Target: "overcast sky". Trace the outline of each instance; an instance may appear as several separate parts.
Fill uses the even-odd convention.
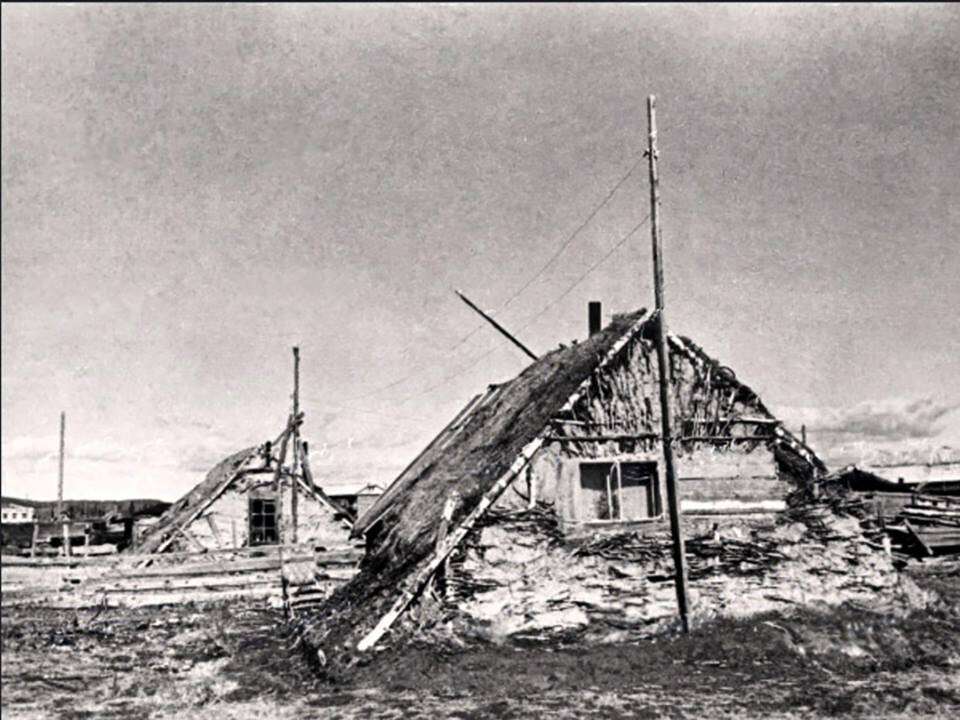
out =
[[[161,5],[3,5],[2,17],[2,493],[44,499],[55,496],[58,413],[67,411],[66,493],[72,497],[178,497],[224,454],[277,435],[289,410],[293,344],[301,346],[305,431],[324,482],[389,481],[474,393],[520,372],[526,359],[473,315],[452,292],[459,287],[540,353],[586,334],[586,301],[603,300],[605,315],[652,304],[648,225],[609,253],[649,211],[647,179],[642,163],[583,228],[573,234],[637,162],[646,142],[645,97],[658,95],[668,315],[674,331],[694,339],[751,385],[793,430],[807,422],[814,446],[835,464],[884,451],[928,451],[960,439],[960,9],[948,5],[764,6],[631,5],[344,6]]]

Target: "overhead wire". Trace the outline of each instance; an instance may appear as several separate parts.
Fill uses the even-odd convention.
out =
[[[599,212],[613,197],[626,180],[633,174],[643,159],[642,154],[577,227],[568,235],[555,252],[551,256],[529,279],[503,302],[495,312],[501,311],[527,289],[549,268]],[[485,326],[483,324],[479,324],[450,349],[455,350]]]
[[[633,174],[644,158],[642,154],[628,169],[571,233],[567,235],[548,260],[526,281],[503,302],[495,312],[501,311],[533,284],[557,259],[610,201],[621,187]],[[421,374],[421,370],[416,370],[385,385],[361,394],[347,398],[343,402],[350,402],[374,396],[398,386]],[[485,327],[485,323],[480,323],[447,350],[446,354],[453,353],[478,332]]]
[[[563,299],[628,241],[651,218],[648,214],[630,230],[598,260],[594,263],[560,294],[516,329],[525,329]],[[408,396],[394,403],[396,405],[401,405],[411,400],[427,395],[445,385],[459,376],[465,371],[473,367],[496,351],[498,347],[494,346],[446,376],[439,382],[423,390]]]

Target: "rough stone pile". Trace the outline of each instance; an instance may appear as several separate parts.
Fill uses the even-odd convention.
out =
[[[447,611],[441,624],[453,633],[496,641],[547,641],[566,639],[582,642],[614,642],[639,638],[667,631],[676,623],[676,605],[669,537],[664,532],[654,535],[626,534],[598,537],[576,544],[564,543],[551,512],[539,509],[490,517],[453,560],[442,588],[442,605]],[[741,616],[799,605],[827,606],[848,603],[906,611],[926,604],[930,599],[895,569],[891,558],[865,537],[857,517],[839,515],[829,503],[807,502],[782,514],[777,523],[751,530],[734,526],[686,541],[693,623],[718,615]]]

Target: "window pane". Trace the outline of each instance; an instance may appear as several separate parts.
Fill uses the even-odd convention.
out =
[[[610,499],[611,517],[614,519],[622,519],[621,504],[621,496],[619,482],[620,479],[617,465],[611,465],[610,469],[607,476],[608,488]]]
[[[625,519],[640,519],[652,517],[659,514],[658,489],[658,479],[656,463],[621,463],[620,469],[621,475],[621,495],[620,499]]]
[[[610,478],[611,471],[614,467],[612,463],[585,463],[580,465],[580,520],[609,520],[615,517],[612,513],[612,499],[608,487],[608,478],[615,482],[615,478]]]

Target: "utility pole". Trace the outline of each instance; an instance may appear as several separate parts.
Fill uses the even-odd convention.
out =
[[[298,487],[297,476],[300,453],[300,442],[299,429],[296,420],[299,415],[299,370],[300,362],[299,347],[293,346],[294,370],[293,412],[294,420],[294,430],[291,475],[291,509],[292,531],[292,543],[296,544],[298,540]]]
[[[62,522],[63,545],[62,551],[64,555],[71,556],[70,532],[69,522],[66,518],[64,511],[64,466],[65,444],[65,412],[61,411],[60,418],[59,453],[58,478],[58,494],[57,511],[58,519]]]
[[[453,290],[461,299],[466,304],[486,320],[512,343],[534,361],[538,360],[538,357],[515,337],[458,290]]]
[[[672,539],[676,594],[683,633],[689,633],[686,560],[672,446],[671,416],[669,400],[670,362],[667,325],[664,308],[662,241],[659,220],[659,179],[657,161],[657,133],[655,113],[655,97],[650,95],[647,104],[649,133],[647,151],[649,168],[655,303],[657,318],[656,348],[660,379],[659,387],[663,460]]]

